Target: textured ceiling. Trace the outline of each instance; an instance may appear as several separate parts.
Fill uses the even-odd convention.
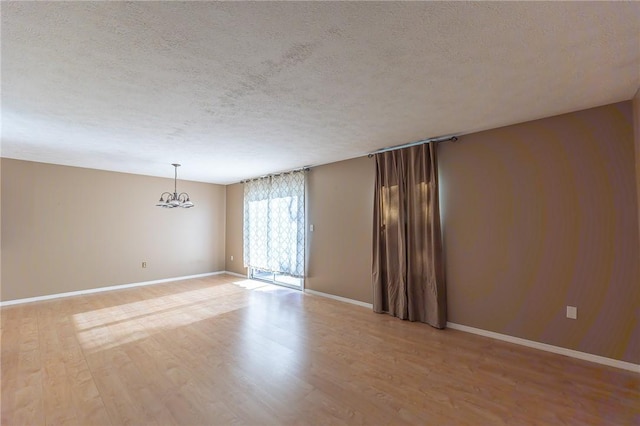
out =
[[[640,3],[591,3],[343,2],[1,2],[2,157],[6,157],[172,178],[171,162],[182,162],[179,178],[214,183],[229,183],[269,173],[361,156],[375,149],[442,135],[471,132],[630,99],[640,85]]]

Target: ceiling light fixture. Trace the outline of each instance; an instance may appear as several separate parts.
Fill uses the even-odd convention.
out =
[[[190,201],[189,195],[185,192],[178,194],[177,191],[177,168],[181,165],[176,163],[171,164],[175,167],[174,186],[174,193],[166,192],[162,193],[158,203],[155,205],[164,208],[176,208],[174,207],[190,208],[195,205]]]

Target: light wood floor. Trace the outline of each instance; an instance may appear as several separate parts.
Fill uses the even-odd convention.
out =
[[[234,283],[244,281],[236,277],[218,276],[207,278],[1,308],[2,425],[80,424],[85,425],[156,424],[160,425],[295,424],[391,424],[448,425],[550,424],[625,425],[640,424],[640,375],[452,330],[439,331],[430,327],[372,313],[369,309],[271,286],[248,289]]]

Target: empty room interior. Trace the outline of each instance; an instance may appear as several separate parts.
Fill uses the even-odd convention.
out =
[[[419,425],[640,425],[640,2],[1,2],[1,106],[0,199],[1,424],[6,425],[138,425],[414,424]]]

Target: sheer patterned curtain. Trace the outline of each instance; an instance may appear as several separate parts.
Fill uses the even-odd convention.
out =
[[[404,319],[424,322],[438,328],[444,328],[446,324],[446,301],[439,208],[436,143],[430,143],[376,154],[376,177],[374,201],[374,239],[372,274],[374,293],[374,311],[388,314]]]
[[[297,171],[248,181],[244,185],[244,266],[285,275],[302,278],[304,274],[305,222],[305,171]]]

